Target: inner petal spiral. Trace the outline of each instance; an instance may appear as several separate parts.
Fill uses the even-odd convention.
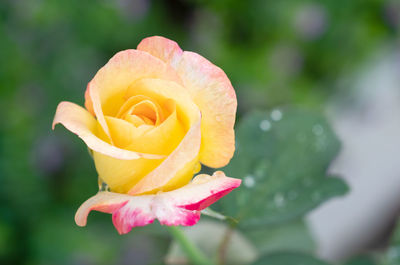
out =
[[[129,98],[121,107],[116,116],[118,118],[124,119],[131,123],[136,127],[144,124],[157,126],[165,120],[165,118],[171,113],[166,113],[166,111],[154,100],[150,98],[143,95],[136,95]]]

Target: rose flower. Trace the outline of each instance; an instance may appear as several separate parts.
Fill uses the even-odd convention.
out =
[[[87,217],[91,209],[112,214],[113,223],[120,234],[128,233],[132,227],[147,225],[157,219],[164,225],[195,225],[200,218],[200,211],[213,203],[240,185],[241,180],[227,177],[219,170],[211,176],[203,174],[192,177],[201,169],[201,164],[214,168],[224,167],[234,154],[234,126],[237,103],[235,92],[228,78],[222,70],[198,54],[181,50],[175,42],[165,38],[156,36],[143,39],[136,49],[122,51],[118,53],[103,67],[99,70],[87,87],[85,94],[85,109],[71,102],[62,102],[58,105],[53,125],[60,123],[77,135],[86,143],[93,157],[100,181],[107,184],[109,191],[101,191],[81,205],[76,214],[75,221],[80,226],[85,226]]]

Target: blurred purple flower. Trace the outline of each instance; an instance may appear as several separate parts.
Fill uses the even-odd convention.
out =
[[[146,16],[150,6],[150,1],[148,0],[118,0],[117,2],[117,6],[120,10],[123,15],[128,18],[132,20],[137,20],[141,19]]]
[[[389,1],[385,4],[384,11],[384,17],[387,23],[392,27],[396,28],[400,27],[400,2],[396,1]]]
[[[135,264],[139,265],[152,264],[157,261],[157,254],[159,254],[154,241],[151,237],[144,235],[140,234],[136,234],[135,237],[131,237],[126,243],[122,251],[121,260],[116,264],[121,265],[126,265]]]
[[[295,75],[300,72],[303,66],[303,57],[300,51],[297,47],[290,44],[281,44],[273,49],[270,58],[270,68],[286,77]]]
[[[301,35],[304,39],[311,40],[317,39],[319,37],[325,32],[327,27],[328,19],[325,7],[324,6],[315,3],[311,4],[304,5],[299,9],[295,15],[294,24],[295,22],[295,27],[299,35]]]
[[[65,149],[61,143],[63,142],[55,136],[46,135],[46,136],[39,138],[35,144],[32,150],[31,157],[34,165],[38,170],[38,171],[46,176],[51,175],[55,173],[60,170],[64,163],[65,153]]]

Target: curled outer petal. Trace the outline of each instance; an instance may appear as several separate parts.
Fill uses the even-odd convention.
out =
[[[162,225],[179,225],[190,226],[196,224],[200,217],[200,211],[207,207],[240,185],[241,180],[227,177],[223,172],[219,171],[210,176],[208,175],[199,175],[194,178],[192,182],[181,188],[172,191],[151,195],[133,196],[109,192],[100,192],[81,205],[75,216],[76,223],[80,226],[85,226],[89,212],[95,210],[112,214],[113,223],[120,234],[128,233],[134,226],[143,226],[153,222],[157,218]]]
[[[97,121],[87,110],[71,102],[62,102],[57,106],[56,114],[53,121],[52,128],[54,129],[55,125],[59,123],[63,124],[66,128],[80,137],[87,145],[91,149],[95,151],[118,159],[127,160],[131,160],[141,158],[141,157],[151,159],[158,159],[164,157],[157,155],[140,153],[122,149],[116,147],[111,145],[97,137],[95,133],[97,126]]]
[[[202,113],[202,123],[201,127],[202,139],[202,143],[200,153],[200,161],[204,164],[211,167],[220,167],[224,166],[229,162],[233,155],[235,147],[233,126],[234,126],[237,103],[236,95],[232,86],[224,71],[196,53],[190,52],[183,52],[175,42],[159,36],[155,36],[144,39],[138,46],[138,49],[147,52],[169,64],[175,69],[194,101],[199,107]]]

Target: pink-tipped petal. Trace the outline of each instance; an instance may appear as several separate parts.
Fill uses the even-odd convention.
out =
[[[239,179],[226,177],[226,175],[221,171],[216,171],[212,176],[204,174],[198,175],[195,177],[191,183],[179,189],[169,192],[174,194],[170,197],[180,198],[176,200],[180,207],[190,210],[195,210],[199,211],[206,208],[230,192],[234,189],[240,186],[241,180]]]
[[[154,200],[154,196],[150,195],[143,196],[131,197],[126,204],[119,209],[113,213],[112,217],[113,223],[120,235],[121,234],[125,234],[129,232],[133,227],[141,226],[145,226],[153,222],[156,218],[156,217],[152,210],[152,201]]]
[[[158,36],[154,36],[143,39],[136,49],[140,50],[145,51],[171,65],[175,65],[179,60],[183,52],[177,43],[164,37]]]
[[[87,145],[91,149],[95,151],[118,159],[128,160],[139,159],[137,158],[159,159],[164,156],[149,154],[145,154],[121,149],[111,145],[97,137],[94,133],[96,131],[97,121],[87,110],[71,102],[62,102],[58,105],[52,126],[53,130],[56,124],[61,123],[66,128],[80,137]]]
[[[198,175],[192,182],[181,188],[173,191],[149,195],[133,196],[109,192],[100,192],[85,202],[78,210],[75,217],[76,223],[80,226],[86,225],[86,220],[90,211],[94,210],[111,213],[114,225],[120,234],[128,233],[133,227],[146,225],[151,223],[157,218],[162,225],[177,225],[190,226],[196,224],[200,218],[200,211],[216,201],[229,192],[240,185],[242,180],[226,177],[224,173],[219,171],[213,174],[213,176],[205,175]]]
[[[87,225],[87,218],[90,211],[94,210],[106,213],[112,214],[128,203],[130,198],[121,194],[114,193],[108,192],[100,192],[87,200],[80,206],[75,215],[75,221],[77,225],[82,227]]]
[[[177,71],[196,104],[198,105],[202,113],[202,144],[200,154],[200,161],[207,166],[219,168],[226,165],[233,156],[235,148],[234,127],[237,104],[236,94],[229,80],[223,70],[213,64],[203,57],[193,52],[184,52],[176,67]]]
[[[202,144],[200,154],[200,161],[207,166],[218,168],[224,166],[229,162],[233,155],[235,147],[233,126],[234,126],[237,104],[235,92],[229,80],[224,71],[203,57],[196,53],[184,51],[183,53],[176,42],[163,37],[155,36],[144,39],[139,45],[137,49],[147,52],[169,64],[177,71],[182,81],[184,86],[189,92],[193,100],[199,107],[202,113],[202,123],[201,127],[202,137]]]

